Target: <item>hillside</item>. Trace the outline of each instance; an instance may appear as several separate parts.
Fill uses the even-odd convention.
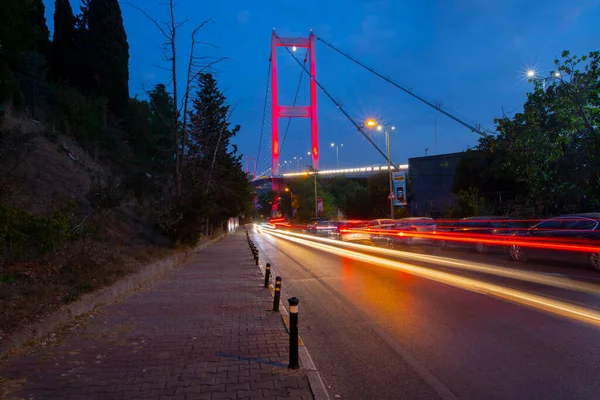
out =
[[[171,84],[156,82],[140,96],[130,95],[129,47],[119,2],[97,0],[83,1],[76,15],[69,1],[56,2],[52,39],[47,25],[44,1],[6,0],[1,9],[9,18],[0,18],[0,41],[2,49],[0,60],[0,340],[15,329],[49,311],[130,273],[149,261],[175,251],[185,250],[219,231],[231,217],[252,215],[253,188],[242,168],[242,157],[233,141],[241,127],[232,121],[233,112],[215,77],[202,65],[195,65],[188,77],[189,90],[183,98]],[[176,74],[177,66],[172,64],[172,75]],[[175,80],[165,75],[166,82]]]
[[[12,217],[3,208],[2,221],[6,246],[0,254],[0,340],[19,327],[66,303],[75,300],[82,294],[108,284],[125,275],[134,272],[138,267],[172,252],[166,239],[155,232],[148,217],[140,215],[141,206],[131,195],[119,206],[112,209],[96,210],[91,206],[89,196],[94,176],[110,176],[109,168],[96,161],[70,138],[48,131],[41,123],[29,119],[6,116],[2,130],[2,157],[0,168],[2,207],[10,207],[13,212]],[[42,254],[36,249],[27,248],[28,243],[15,242],[15,230],[27,231],[28,218],[65,218],[69,239],[57,244],[49,252]],[[24,214],[15,216],[20,211]]]

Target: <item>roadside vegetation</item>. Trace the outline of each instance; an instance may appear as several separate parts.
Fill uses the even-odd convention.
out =
[[[231,141],[241,128],[231,122],[233,111],[211,72],[211,66],[220,60],[198,54],[201,49],[190,48],[190,65],[185,94],[176,94],[172,84],[157,83],[143,98],[131,98],[129,92],[129,47],[118,0],[84,0],[79,13],[74,13],[68,0],[55,0],[54,31],[51,39],[46,23],[43,0],[5,0],[0,10],[0,342],[17,329],[64,304],[77,300],[83,294],[112,283],[148,263],[199,243],[221,232],[228,218],[252,214],[252,188],[242,169],[241,156]],[[169,47],[173,53],[178,43],[172,42]]]

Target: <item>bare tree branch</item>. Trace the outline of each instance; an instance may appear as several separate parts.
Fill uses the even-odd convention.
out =
[[[152,17],[145,11],[141,8],[134,4],[130,2],[125,2],[122,4],[127,4],[141,12],[143,15],[155,25],[167,40],[171,39],[171,36],[166,32],[158,21]]]
[[[218,63],[228,59],[228,57],[222,57],[214,61],[203,66],[190,77],[188,79],[188,84],[186,90],[185,96],[187,97],[188,96],[191,89],[191,83],[193,83],[198,77],[201,74],[207,69]]]
[[[170,29],[171,35],[170,39],[172,59],[173,92],[174,100],[174,112],[173,131],[175,147],[175,181],[177,198],[180,198],[182,194],[181,175],[181,164],[180,159],[184,152],[183,148],[180,148],[179,137],[179,108],[176,106],[178,97],[177,94],[177,86],[176,41],[176,25],[175,21],[173,0],[169,0],[170,18]]]

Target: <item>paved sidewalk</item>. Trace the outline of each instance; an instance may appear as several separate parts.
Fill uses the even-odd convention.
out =
[[[0,398],[35,399],[186,399],[313,399],[306,373],[303,369],[296,371],[288,370],[288,336],[279,313],[270,312],[273,300],[268,290],[262,287],[262,276],[252,260],[243,229],[197,254],[195,259],[166,277],[164,281],[92,313],[69,330],[57,334],[39,345],[9,359],[0,365]]]

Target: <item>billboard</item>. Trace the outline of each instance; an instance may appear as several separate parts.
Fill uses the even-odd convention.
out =
[[[407,204],[406,197],[406,171],[398,171],[392,173],[393,186],[394,194],[396,197],[394,201],[394,206],[402,206]]]
[[[319,197],[317,199],[317,212],[322,212],[324,211],[323,202],[323,198]]]

